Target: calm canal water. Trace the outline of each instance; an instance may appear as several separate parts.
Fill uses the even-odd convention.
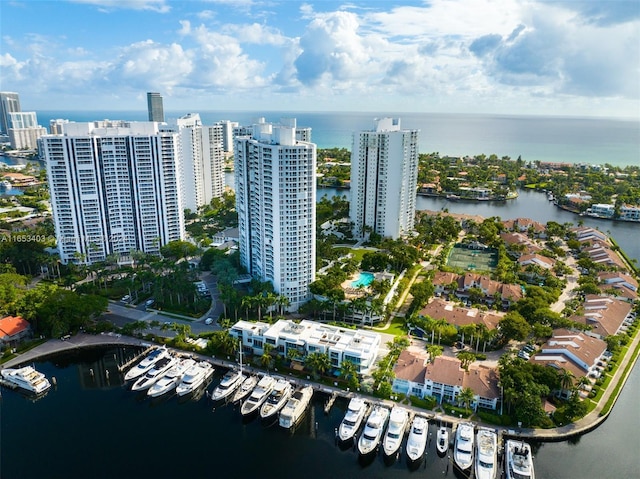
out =
[[[115,368],[114,353],[122,358],[124,350],[103,349],[81,352],[34,364],[38,369],[57,379],[57,387],[35,403],[16,392],[4,390],[0,404],[1,439],[0,474],[3,479],[84,478],[259,478],[379,478],[456,477],[446,458],[440,458],[435,451],[435,439],[430,444],[424,462],[415,470],[409,469],[404,456],[388,465],[380,455],[363,464],[351,448],[342,449],[334,443],[334,432],[345,412],[346,402],[338,400],[328,415],[323,414],[324,396],[316,394],[313,404],[300,426],[291,435],[277,426],[264,427],[258,419],[245,423],[238,410],[231,406],[214,407],[205,396],[197,401],[180,402],[174,397],[153,402],[131,391],[121,383]],[[640,384],[640,370],[636,367],[609,419],[595,431],[570,442],[534,444],[537,479],[634,478],[640,468],[637,446],[640,442],[637,400]],[[110,369],[110,383],[105,380],[104,368]],[[430,424],[430,431],[435,438],[436,424]],[[216,386],[217,375],[209,390]]]

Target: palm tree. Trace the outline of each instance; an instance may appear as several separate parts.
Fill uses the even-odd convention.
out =
[[[441,318],[435,321],[435,329],[437,329],[438,333],[438,345],[440,345],[441,337],[442,333],[445,328],[449,326],[449,323],[443,318]]]
[[[341,377],[348,381],[350,385],[353,389],[357,389],[359,387],[360,383],[358,376],[358,369],[355,364],[351,361],[347,360],[343,360],[340,366],[340,373]]]
[[[430,361],[432,362],[436,359],[435,358],[443,354],[444,348],[441,346],[432,344],[427,347],[427,351],[430,357]]]
[[[457,399],[459,404],[464,405],[466,412],[469,408],[474,401],[475,395],[474,391],[470,387],[465,387],[459,392]]]
[[[270,369],[273,359],[272,355],[271,357],[271,352],[274,346],[268,343],[265,343],[263,347],[263,353],[260,358],[260,364],[265,368],[268,370]]]
[[[575,376],[570,370],[565,369],[564,368],[560,374],[561,387],[565,390],[570,390],[573,388]]]
[[[315,379],[318,379],[320,376],[325,374],[331,367],[331,362],[328,354],[317,351],[316,352],[310,353],[305,360],[305,365],[310,368],[312,372]]]
[[[250,296],[243,296],[241,302],[241,306],[245,308],[246,314],[246,319],[248,322],[248,318],[249,310],[253,305],[253,298]]]
[[[457,354],[457,358],[461,361],[462,368],[466,371],[468,371],[469,365],[476,360],[476,358],[475,354],[467,351],[463,351]]]

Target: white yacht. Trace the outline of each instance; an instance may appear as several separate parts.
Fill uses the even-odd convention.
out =
[[[193,365],[187,369],[181,381],[176,388],[176,394],[179,396],[183,396],[193,392],[199,388],[203,384],[213,375],[214,369],[210,362],[202,361]]]
[[[143,375],[151,369],[157,361],[170,356],[170,354],[166,347],[161,347],[155,349],[148,354],[142,361],[132,368],[126,373],[124,378],[126,382],[127,381],[132,380],[138,378]]]
[[[178,363],[178,359],[170,356],[170,357],[159,359],[149,371],[135,381],[131,387],[132,391],[138,391],[145,390],[152,386],[157,381],[171,368]]]
[[[276,384],[276,380],[267,374],[260,379],[248,398],[241,406],[241,415],[246,416],[257,411],[262,405],[264,403]]]
[[[535,479],[532,454],[530,445],[524,442],[515,440],[507,440],[505,447],[505,452],[506,456],[505,463],[505,475],[507,479]]]
[[[470,469],[473,462],[473,449],[474,427],[472,423],[463,422],[458,425],[455,438],[454,449],[454,462],[461,471],[466,472],[470,472]]]
[[[220,401],[226,399],[235,392],[238,387],[242,384],[246,377],[239,368],[238,370],[229,370],[223,377],[220,382],[213,391],[211,397],[215,401]]]
[[[497,435],[494,430],[486,428],[479,428],[476,437],[475,473],[475,479],[496,479],[498,467],[497,464]]]
[[[383,451],[386,456],[392,456],[397,453],[403,439],[409,420],[409,413],[407,409],[399,406],[394,406],[390,413],[389,422],[383,441]]]
[[[290,383],[285,379],[279,379],[276,383],[273,389],[266,400],[261,407],[260,414],[261,419],[269,419],[274,417],[277,413],[286,403],[291,396],[293,389]]]
[[[196,363],[193,359],[181,359],[161,377],[148,389],[147,394],[150,397],[159,397],[175,389],[182,379],[188,369]]]
[[[358,441],[358,450],[361,455],[366,455],[374,452],[379,444],[389,417],[389,409],[381,406],[375,406],[372,411],[367,420],[363,431]]]
[[[339,427],[338,437],[340,441],[346,442],[354,438],[363,421],[368,409],[368,404],[361,398],[355,397],[350,400],[344,417]]]
[[[304,416],[313,395],[313,390],[312,386],[308,386],[296,389],[281,411],[279,417],[279,426],[289,429],[295,427]]]
[[[411,429],[407,439],[406,450],[408,458],[411,462],[418,462],[423,458],[427,442],[428,430],[428,421],[425,417],[416,415],[411,425]]]
[[[254,389],[258,382],[258,377],[254,375],[250,375],[244,379],[242,383],[235,392],[232,398],[232,402],[238,402],[245,399]]]
[[[42,394],[51,388],[51,384],[44,374],[40,373],[31,366],[25,366],[21,368],[8,368],[1,371],[2,378],[6,381],[34,394]]]
[[[438,428],[436,440],[437,439],[436,444],[437,452],[442,455],[446,454],[449,447],[449,434],[448,430],[446,426],[441,426]]]

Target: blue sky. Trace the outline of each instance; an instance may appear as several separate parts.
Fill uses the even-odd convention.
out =
[[[83,109],[88,110],[146,110],[145,92],[155,90],[164,96],[165,110],[412,111],[466,113],[529,114],[640,118],[640,2],[636,0],[576,0],[562,1],[508,0],[351,1],[205,0],[80,0],[22,1],[0,0],[0,90],[19,92],[23,110]]]

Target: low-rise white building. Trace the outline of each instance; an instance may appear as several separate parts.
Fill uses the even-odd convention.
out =
[[[243,349],[248,352],[259,355],[263,353],[265,344],[270,344],[278,354],[286,357],[291,349],[297,350],[302,357],[314,352],[326,353],[329,357],[333,368],[339,368],[345,359],[355,364],[361,374],[368,373],[375,364],[381,342],[381,336],[377,333],[367,331],[342,328],[312,321],[304,320],[299,323],[289,320],[279,320],[272,325],[261,322],[250,322],[241,320],[232,326],[230,331],[231,335],[242,340]]]

